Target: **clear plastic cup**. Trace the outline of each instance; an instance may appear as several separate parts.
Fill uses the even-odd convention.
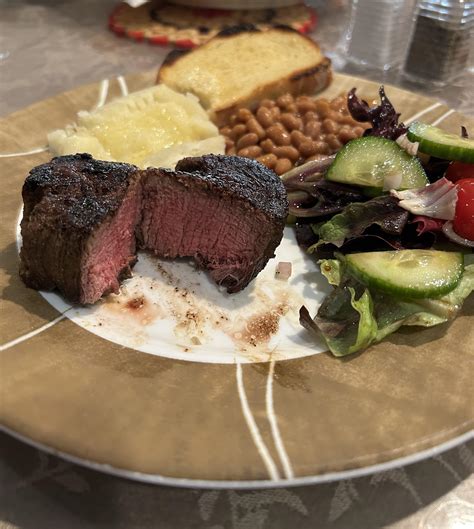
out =
[[[416,0],[353,0],[349,22],[340,47],[347,61],[359,65],[365,65],[382,70],[387,70],[400,67],[404,61],[413,28]]]

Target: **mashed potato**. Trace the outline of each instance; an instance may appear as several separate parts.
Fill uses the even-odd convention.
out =
[[[225,150],[224,140],[195,97],[190,94],[182,95],[162,84],[130,94],[111,102],[96,110],[90,112],[82,111],[78,113],[76,124],[68,125],[65,129],[52,132],[48,135],[49,148],[55,156],[87,152],[97,159],[132,163],[142,167],[152,166],[171,167],[181,158],[191,154],[198,155],[210,153],[223,154]]]

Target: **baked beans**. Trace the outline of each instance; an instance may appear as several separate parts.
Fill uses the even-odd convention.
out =
[[[280,175],[297,165],[334,153],[349,141],[362,135],[368,124],[361,124],[352,118],[347,107],[346,96],[342,94],[331,100],[324,98],[315,98],[305,95],[294,97],[287,92],[275,100],[263,99],[254,111],[242,107],[231,115],[227,124],[220,128],[220,132],[226,139],[226,154],[234,154],[256,159]]]
[[[268,168],[273,169],[277,163],[278,159],[275,154],[271,153],[263,155],[257,158],[257,160],[268,167]]]
[[[236,144],[236,148],[239,150],[243,148],[255,145],[257,145],[259,137],[254,133],[248,132],[241,136],[238,140]]]
[[[289,171],[293,166],[293,164],[291,160],[287,158],[278,158],[276,162],[274,168],[275,172],[280,175],[285,173]]]

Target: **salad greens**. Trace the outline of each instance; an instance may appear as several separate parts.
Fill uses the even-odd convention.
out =
[[[398,201],[395,197],[384,195],[367,201],[363,203],[353,203],[348,205],[339,213],[325,220],[318,218],[311,219],[307,224],[297,223],[296,228],[297,243],[316,259],[333,258],[335,250],[345,254],[354,252],[367,251],[420,248],[428,248],[432,246],[436,237],[435,230],[428,229],[432,227],[425,222],[427,229],[421,232],[419,228],[421,223],[415,219],[411,220],[409,212],[399,206]]]
[[[474,264],[462,265],[461,246],[466,264],[474,241],[460,238],[451,228],[458,218],[460,183],[443,178],[453,166],[446,160],[448,151],[451,159],[471,160],[473,145],[463,128],[461,139],[437,129],[416,124],[407,128],[380,86],[380,105],[373,107],[357,97],[355,88],[348,93],[348,108],[354,120],[371,123],[372,127],[365,130],[364,137],[350,141],[337,154],[296,167],[281,177],[287,190],[298,243],[320,264],[322,272],[334,289],[323,301],[315,317],[303,306],[300,311],[300,324],[319,337],[323,336],[334,356],[344,356],[364,349],[405,325],[433,326],[448,321],[456,316],[464,301],[474,289]],[[436,248],[453,249],[458,253],[432,252],[446,255],[427,271],[420,249]],[[392,269],[387,264],[387,250],[411,263],[407,270]],[[420,152],[431,153],[431,158],[415,156],[418,145],[410,144],[409,140],[420,142]],[[463,218],[472,218],[467,199]],[[457,256],[458,266],[445,265]],[[370,256],[363,252],[378,252],[379,256]]]
[[[440,324],[452,319],[457,315],[464,301],[474,289],[474,264],[467,265],[459,283],[451,292],[437,299],[401,299],[376,289],[367,287],[348,273],[342,260],[337,259],[320,261],[322,273],[335,288],[325,299],[320,307],[316,316],[312,319],[305,306],[300,309],[300,322],[306,328],[319,336],[323,336],[331,352],[336,356],[344,356],[361,350],[372,344],[380,341],[404,325],[410,326],[415,325],[428,327]]]
[[[314,233],[318,235],[318,242],[309,248],[307,253],[312,253],[320,245],[330,243],[340,248],[347,240],[360,236],[370,227],[375,225],[379,226],[384,233],[395,235],[400,235],[406,225],[409,215],[407,211],[398,206],[398,200],[393,197],[387,196],[380,196],[363,203],[353,203],[346,206],[342,212],[333,216],[332,218],[325,222],[312,225]]]
[[[330,161],[329,165],[311,162],[293,170],[282,176],[282,180],[288,193],[290,215],[302,218],[318,217],[331,215],[340,211],[349,204],[368,200],[363,190],[357,187],[328,181],[324,178],[324,172],[333,161],[333,157],[328,157]]]

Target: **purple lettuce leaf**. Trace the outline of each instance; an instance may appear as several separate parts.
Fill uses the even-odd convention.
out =
[[[346,240],[343,245],[339,247],[330,243],[325,243],[315,246],[311,256],[316,260],[333,258],[335,252],[345,254],[364,252],[383,251],[424,248],[431,248],[437,240],[436,234],[432,231],[418,235],[415,227],[407,224],[405,228],[400,236],[392,236],[375,227],[368,228],[364,234]]]
[[[298,245],[306,251],[310,247],[317,243],[319,238],[313,229],[311,223],[307,222],[297,222],[295,226],[295,232],[296,238]]]
[[[359,236],[365,233],[368,228],[376,225],[385,233],[392,235],[400,235],[402,232],[407,222],[409,213],[398,206],[398,200],[393,197],[387,196],[383,196],[374,198],[363,203],[353,203],[346,206],[342,212],[335,215],[326,222],[313,225],[312,228],[319,237],[317,245],[330,243],[340,248],[348,240]]]
[[[363,203],[356,203],[348,205],[343,211],[325,222],[313,223],[297,223],[296,228],[297,242],[317,260],[333,257],[335,251],[343,254],[361,252],[414,248],[424,248],[431,247],[435,241],[435,235],[430,233],[417,234],[417,224],[409,224],[410,214],[399,206],[396,198],[388,196],[380,196]]]
[[[344,279],[342,283],[335,287],[323,301],[315,317],[311,317],[305,306],[300,308],[300,324],[309,331],[315,337],[323,337],[331,352],[336,356],[344,356],[365,349],[376,339],[377,329],[377,323],[373,314],[373,302],[369,292],[362,284],[349,277]]]
[[[422,235],[428,232],[437,232],[442,231],[445,220],[432,218],[427,216],[417,215],[413,219],[410,223],[416,224],[416,230],[418,235]]]
[[[428,179],[432,184],[443,177],[451,162],[447,160],[442,159],[431,156],[427,161],[422,164]]]
[[[364,201],[368,199],[359,187],[327,181],[324,177],[325,172],[334,160],[334,156],[328,156],[320,160],[315,160],[294,168],[280,177],[288,193],[290,214],[298,218],[322,217],[335,214],[351,203]]]
[[[351,304],[351,293],[349,288],[357,288],[356,294],[361,295],[364,290],[363,286],[352,278],[348,278],[341,284],[332,290],[326,297],[321,304],[315,317],[313,319],[304,305],[300,309],[300,324],[316,337],[324,336],[326,342],[338,341],[338,337],[343,339],[345,343],[353,343],[357,337],[358,329],[359,314],[353,308]]]
[[[360,122],[370,122],[373,126],[364,132],[364,136],[378,136],[394,140],[407,132],[407,128],[403,123],[399,122],[400,113],[396,112],[392,104],[386,95],[383,86],[380,86],[379,93],[381,102],[379,106],[374,107],[370,107],[367,102],[358,98],[356,94],[356,88],[353,88],[348,95],[348,109],[354,119]]]
[[[367,201],[367,197],[359,187],[327,181],[323,176],[314,181],[294,181],[284,182],[287,190],[289,202],[289,213],[298,218],[302,218],[321,217],[335,214],[341,211],[348,205],[352,203]]]
[[[328,155],[321,159],[311,161],[295,167],[283,174],[280,178],[285,185],[288,185],[292,182],[314,181],[318,179],[324,174],[335,159],[335,155]]]

